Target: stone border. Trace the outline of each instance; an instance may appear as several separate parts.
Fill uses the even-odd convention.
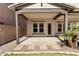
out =
[[[17,54],[25,54],[38,53],[61,53],[72,54],[79,55],[79,53],[74,52],[70,51],[71,52],[65,51],[35,51],[33,52],[6,52],[3,54],[1,55],[3,56],[7,54],[12,54],[10,53]]]

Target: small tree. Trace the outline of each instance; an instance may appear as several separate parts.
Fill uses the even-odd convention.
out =
[[[79,24],[73,24],[69,26],[70,28],[65,34],[65,38],[67,39],[69,44],[72,48],[76,48],[77,44],[76,46],[77,42],[77,33],[75,33],[79,31]]]
[[[64,34],[60,35],[61,38],[63,36],[64,37],[64,41],[66,45],[72,47],[72,48],[76,48],[77,46],[77,34],[79,31],[79,24],[72,24],[71,26],[70,24],[68,31]]]

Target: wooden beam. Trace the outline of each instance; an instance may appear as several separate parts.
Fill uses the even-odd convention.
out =
[[[55,9],[51,8],[26,8],[28,9],[24,9],[16,12],[20,14],[24,12],[50,12],[59,13],[57,12],[65,13],[67,11],[63,10],[62,10],[58,8],[53,8]]]
[[[72,6],[64,3],[60,3],[61,6],[62,4],[62,6],[70,9],[73,10],[75,9],[75,6]]]
[[[62,3],[47,3],[55,6],[56,6],[60,8],[69,12],[72,12],[73,9],[74,11],[75,7]]]
[[[72,13],[79,13],[79,11],[72,11],[74,12],[69,12]]]
[[[28,18],[22,14],[19,14],[19,16],[21,16],[25,18],[26,21]]]
[[[64,14],[58,13],[53,19],[55,20],[56,19],[62,15]]]
[[[25,7],[27,7],[36,3],[27,3],[16,7],[15,6],[15,11],[17,11],[23,9]]]

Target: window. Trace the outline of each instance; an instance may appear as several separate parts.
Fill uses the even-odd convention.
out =
[[[65,28],[63,23],[59,23],[61,24],[58,24],[58,32],[64,32]],[[70,28],[70,22],[68,25],[68,31]]]
[[[39,32],[44,32],[44,27],[43,23],[39,23]]]
[[[42,23],[33,23],[33,32],[36,33],[40,33],[44,32],[44,24]]]
[[[58,24],[58,32],[62,32],[62,24]]]
[[[70,28],[70,24],[68,24],[68,31]],[[65,28],[63,23],[63,31],[65,30],[64,27]]]
[[[38,24],[37,23],[33,23],[33,32],[38,32]]]

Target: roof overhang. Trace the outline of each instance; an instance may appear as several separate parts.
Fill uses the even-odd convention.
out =
[[[61,8],[60,9],[68,12],[69,13],[79,13],[79,9],[76,8],[76,7],[69,4],[63,3],[46,3],[51,5],[54,6]],[[14,3],[16,4],[12,4],[8,6],[8,8],[14,11],[22,10],[22,9],[31,5],[32,5],[37,3]],[[60,13],[58,14],[53,18],[55,19],[62,15],[64,15]],[[41,5],[42,7],[42,2]],[[27,9],[28,9],[28,8],[27,7]]]
[[[27,7],[31,5],[35,4],[37,3],[14,3],[16,4],[9,5],[8,8],[14,11],[20,10],[24,8],[25,7]],[[53,5],[62,9],[62,10],[66,10],[66,11],[70,12],[75,9],[75,7],[64,3],[46,3],[52,5]]]
[[[36,3],[14,3],[16,4],[9,5],[8,8],[14,11],[20,10],[24,8],[25,7],[27,7]]]
[[[72,12],[75,8],[75,6],[69,5],[65,3],[47,3],[55,6],[56,6],[60,8],[69,12]]]

